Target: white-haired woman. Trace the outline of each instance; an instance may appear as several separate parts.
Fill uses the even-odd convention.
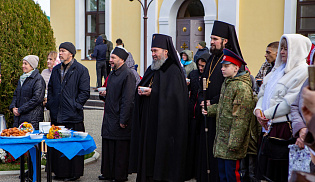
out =
[[[259,122],[263,128],[263,132],[268,132],[270,137],[281,138],[279,139],[289,140],[292,135],[290,108],[291,104],[295,101],[302,85],[307,78],[307,68],[306,57],[308,56],[311,46],[311,42],[307,37],[297,34],[284,34],[281,38],[277,56],[273,70],[264,79],[258,97],[258,101],[254,112]],[[265,164],[259,163],[257,167],[257,177],[264,180],[281,181],[288,181],[288,160],[289,156],[279,157],[282,160],[277,160],[278,156],[273,155],[266,157]],[[272,122],[272,127],[268,128],[268,127]],[[262,148],[265,145],[261,145]]]

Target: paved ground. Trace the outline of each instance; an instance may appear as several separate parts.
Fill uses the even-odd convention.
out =
[[[84,111],[85,119],[85,127],[87,132],[93,137],[97,147],[96,151],[100,154],[101,154],[101,127],[103,116],[103,110],[86,110]],[[98,159],[98,160],[92,163],[85,165],[84,174],[85,175],[78,180],[76,181],[87,182],[101,182],[98,179],[99,174],[100,176],[101,158]],[[19,182],[19,175],[1,175],[0,178],[0,182]],[[132,182],[136,181],[136,174],[133,174],[128,176],[129,182]],[[42,172],[42,182],[47,181],[46,174],[45,172]],[[189,181],[192,182],[196,180],[194,180]]]
[[[103,115],[103,111],[101,110],[86,110],[84,111],[85,117],[85,123],[86,131],[93,137],[97,147],[96,151],[101,154],[101,136],[100,134],[101,130],[101,126]],[[85,175],[78,180],[76,181],[89,182],[99,182],[98,178],[97,178],[100,174],[101,159],[100,157],[98,161],[85,165],[84,174]],[[0,177],[0,182],[19,182],[19,175],[3,175],[1,176]],[[129,181],[135,181],[137,175],[133,174],[128,177]],[[46,173],[42,171],[42,181],[47,181],[46,178]]]

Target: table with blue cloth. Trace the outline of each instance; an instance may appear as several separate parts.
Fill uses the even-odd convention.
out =
[[[72,159],[75,155],[85,155],[90,153],[94,151],[96,147],[95,143],[92,137],[89,135],[85,138],[81,138],[73,137],[69,138],[53,139],[47,139],[45,135],[43,139],[30,139],[30,137],[10,139],[6,139],[2,138],[0,140],[0,148],[1,148],[7,151],[16,159],[21,156],[29,150],[31,157],[34,171],[33,175],[33,179],[37,179],[38,182],[40,182],[40,146],[39,146],[42,140],[45,140],[46,145],[49,147],[54,148],[64,154],[68,159]],[[50,166],[52,161],[49,161],[49,156],[47,156],[47,181],[52,181],[51,174],[51,170]],[[20,168],[21,176],[21,181],[25,181],[24,172],[24,159],[25,158],[21,157],[21,170]],[[38,131],[33,132],[38,134]],[[23,161],[23,166],[22,164]]]

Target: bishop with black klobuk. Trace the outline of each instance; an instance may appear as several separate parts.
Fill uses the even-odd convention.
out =
[[[223,49],[226,48],[230,49],[240,57],[243,58],[241,52],[236,34],[235,28],[233,25],[223,22],[219,21],[215,21],[212,29],[210,51],[211,55],[207,62],[204,73],[202,78],[206,78],[207,82],[206,96],[203,95],[202,89],[200,90],[198,99],[201,104],[205,96],[210,104],[217,104],[219,100],[220,92],[223,81],[224,83],[224,78],[221,71],[221,64],[223,56]],[[213,143],[215,138],[216,132],[216,117],[207,117],[208,134],[207,139],[208,143],[206,144],[206,139],[205,128],[204,121],[199,121],[203,124],[200,124],[200,139],[199,148],[197,152],[197,172],[196,177],[197,181],[208,181],[207,168],[207,158],[206,145],[208,146],[208,158],[210,169],[210,181],[212,182],[219,181],[218,169],[217,160],[213,156]],[[200,84],[202,88],[202,83],[200,83]]]
[[[138,86],[149,87],[142,90],[138,87],[135,98],[135,117],[132,129],[130,163],[130,172],[137,172],[137,181],[184,181],[187,144],[188,124],[188,90],[184,75],[175,49],[173,45],[172,38],[166,35],[158,34],[154,34],[152,40],[152,44],[151,48],[153,61],[151,65],[144,74],[143,78]]]

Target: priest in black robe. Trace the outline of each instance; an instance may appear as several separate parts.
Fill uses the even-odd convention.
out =
[[[101,180],[115,180],[116,182],[127,181],[128,174],[129,160],[130,136],[131,129],[130,125],[132,120],[132,115],[134,104],[134,99],[136,84],[136,79],[133,73],[125,63],[126,60],[129,55],[127,51],[122,47],[116,47],[111,54],[109,62],[111,64],[112,70],[109,75],[108,78],[106,90],[100,93],[100,98],[105,101],[103,124],[102,125],[102,153],[101,174],[98,178]]]
[[[226,48],[230,49],[243,59],[241,52],[235,30],[235,28],[233,25],[223,22],[219,21],[215,21],[213,27],[211,37],[211,42],[210,51],[211,55],[207,62],[202,78],[205,78],[206,78],[207,82],[206,96],[203,95],[203,89],[200,90],[198,97],[199,103],[203,104],[204,99],[208,101],[208,104],[217,104],[219,100],[220,93],[222,84],[224,82],[224,78],[222,74],[220,61],[221,63],[223,56],[223,49]],[[213,145],[216,134],[216,117],[207,117],[201,121],[200,129],[200,133],[199,148],[197,152],[198,159],[197,160],[197,174],[196,179],[201,182],[208,181],[214,182],[219,181],[219,177],[217,161],[213,155]],[[207,122],[208,129],[207,136],[207,144],[206,141],[205,122]],[[206,144],[208,147],[208,153],[207,155]],[[210,171],[209,178],[207,171],[211,170]],[[202,89],[202,79],[200,84]]]
[[[137,182],[154,181],[184,181],[185,175],[185,169],[187,145],[188,125],[188,91],[186,81],[175,49],[172,42],[172,38],[166,35],[158,34],[154,34],[152,40],[152,44],[151,48],[153,61],[151,65],[144,74],[143,78],[138,86],[149,87],[142,90],[138,87],[135,98],[135,115],[132,128],[130,161],[130,172],[137,172]]]

